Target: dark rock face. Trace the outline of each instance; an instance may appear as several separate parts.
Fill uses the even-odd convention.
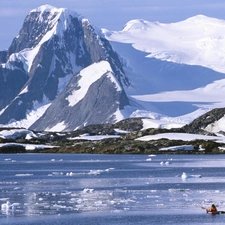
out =
[[[113,126],[116,128],[118,128],[122,130],[129,131],[138,131],[142,129],[143,127],[143,125],[142,118],[127,118],[129,119],[125,119],[118,122]]]
[[[28,75],[27,74],[23,69],[18,67],[14,70],[7,69],[0,66],[0,110],[1,110],[5,107],[10,104],[10,103],[17,95],[20,91],[24,84],[28,79]]]
[[[57,15],[59,13],[55,13],[52,15],[49,11],[41,12],[31,11],[26,17],[23,24],[18,36],[14,39],[11,45],[8,50],[8,56],[9,56],[14,53],[20,52],[22,50],[26,48],[31,48],[36,46],[41,40],[48,31],[52,29],[54,25],[53,21]]]
[[[225,108],[216,108],[218,109],[214,109],[199,117],[189,124],[183,127],[183,130],[184,128],[185,132],[190,133],[207,134],[207,132],[202,129],[206,128],[209,124],[211,124],[217,121],[223,117],[224,117],[225,113]]]
[[[0,124],[7,124],[11,119],[20,120],[26,118],[27,112],[33,109],[34,101],[41,103],[45,101],[54,103],[51,108],[45,115],[47,119],[49,112],[54,111],[54,117],[49,120],[49,125],[46,119],[41,119],[32,127],[36,129],[43,127],[43,125],[36,125],[41,121],[47,127],[51,127],[54,119],[54,124],[64,121],[71,124],[66,129],[74,129],[74,126],[79,126],[85,123],[95,123],[114,120],[109,116],[114,113],[117,108],[114,103],[118,101],[119,108],[129,105],[129,101],[123,89],[123,85],[129,85],[129,82],[124,73],[123,68],[118,56],[113,50],[108,41],[97,34],[95,30],[91,25],[88,20],[78,18],[76,13],[70,13],[66,10],[62,11],[53,10],[52,12],[48,10],[44,11],[31,11],[26,18],[18,36],[13,41],[8,50],[0,52],[0,62],[4,63],[8,69],[0,68],[0,102],[0,110],[7,106],[0,116]],[[80,70],[94,63],[102,61],[103,59],[109,62],[115,76],[122,88],[122,93],[117,94],[110,83],[106,78],[93,85],[84,100],[74,107],[65,107],[65,94],[61,96],[60,92],[65,88],[71,76],[74,76],[69,85],[76,85],[77,77]],[[99,99],[97,104],[91,104],[90,101],[95,101],[94,96],[102,99],[105,95],[110,96],[107,101]],[[33,55],[32,62],[27,63],[27,54]],[[82,116],[72,116],[81,110],[85,112]],[[105,91],[99,92],[97,96],[95,89],[100,89]],[[59,83],[64,77],[65,79],[63,86]],[[109,101],[113,105],[108,105]],[[64,93],[68,93],[67,89]],[[99,114],[100,108],[102,112]]]
[[[26,151],[25,147],[21,145],[16,145],[16,144],[14,145],[4,146],[0,147],[0,154],[9,154],[22,153],[26,153]]]
[[[7,51],[6,50],[4,51],[0,51],[0,63],[5,63],[7,59]]]
[[[85,41],[86,48],[90,55],[91,60],[92,64],[94,62],[98,62],[104,60],[108,61],[110,64],[116,76],[116,77],[122,86],[124,84],[128,86],[129,85],[129,81],[125,75],[123,69],[122,63],[121,63],[117,54],[112,48],[110,44],[106,39],[99,36],[94,32],[94,28],[86,21],[84,24],[83,28],[84,36],[84,43]]]

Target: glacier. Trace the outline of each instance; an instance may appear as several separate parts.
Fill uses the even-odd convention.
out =
[[[223,32],[225,25],[225,21],[219,19],[207,17],[203,15],[197,15],[186,20],[174,23],[168,23],[152,22],[141,19],[133,20],[129,21],[121,31],[110,31],[106,29],[102,29],[102,31],[110,42],[115,50],[119,53],[125,66],[125,70],[131,82],[131,87],[126,88],[126,91],[131,98],[144,108],[136,110],[130,115],[137,117],[144,116],[161,121],[163,120],[185,124],[189,123],[199,116],[209,111],[214,108],[223,108],[225,104],[223,96],[225,84],[224,69],[225,52],[223,47],[225,39]]]

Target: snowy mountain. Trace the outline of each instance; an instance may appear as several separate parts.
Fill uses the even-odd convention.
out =
[[[223,96],[225,89],[225,69],[224,65],[225,59],[225,53],[224,49],[225,43],[225,36],[223,32],[225,28],[225,21],[199,15],[180,22],[168,24],[164,24],[157,22],[151,22],[143,20],[132,20],[127,23],[122,31],[110,31],[103,29],[104,34],[122,58],[126,67],[125,71],[131,82],[131,86],[125,89],[128,95],[142,106],[144,110],[137,110],[130,115],[135,116],[140,115],[154,119],[160,119],[160,127],[168,126],[166,122],[189,123],[196,118],[213,109],[224,107],[225,103]]]
[[[14,39],[5,56],[1,62],[0,73],[2,97],[0,107],[0,123],[3,124],[19,125],[28,127],[36,122],[32,127],[35,129],[39,126],[36,120],[40,118],[46,110],[57,98],[61,99],[60,94],[63,90],[67,93],[67,88],[71,91],[80,89],[78,92],[81,97],[81,90],[86,89],[79,85],[79,80],[82,73],[82,69],[94,64],[93,69],[99,72],[97,79],[90,79],[89,85],[85,84],[87,89],[96,82],[104,82],[99,80],[105,73],[108,80],[108,87],[112,88],[116,85],[121,87],[117,89],[119,98],[107,102],[109,104],[118,106],[110,110],[110,115],[105,114],[104,118],[109,117],[118,110],[129,104],[128,98],[123,90],[123,85],[127,85],[128,81],[124,74],[122,66],[117,55],[112,49],[108,41],[99,35],[99,31],[93,28],[87,19],[83,18],[75,12],[62,8],[58,9],[51,6],[45,5],[31,11],[26,18],[18,36]],[[54,110],[58,104],[60,108],[57,108],[58,115],[54,118],[50,115],[51,119],[54,120],[51,124],[44,124],[43,129],[50,128],[57,125],[63,118],[59,118],[60,112],[64,118],[66,113],[70,114],[73,112],[67,112],[63,114],[61,110],[65,108],[66,103],[71,109],[77,105],[81,99],[88,105],[90,100],[84,95],[71,105],[70,95],[68,92],[68,100],[64,99],[64,103],[54,103]],[[90,108],[86,108],[82,110],[76,110],[76,117],[79,118],[79,114],[84,114],[94,110]],[[96,96],[99,91],[96,87],[92,89],[92,96]],[[104,63],[95,63],[107,60],[107,67],[101,68]],[[82,125],[84,121],[80,120],[76,123],[76,126]],[[68,86],[67,85],[73,76],[73,83]],[[70,126],[70,130],[76,128]],[[101,107],[100,111],[105,111]],[[107,120],[102,120],[102,122],[107,122]],[[65,107],[61,108],[62,104]]]
[[[224,66],[225,58],[225,36],[223,32],[225,25],[225,21],[199,15],[180,22],[167,24],[142,20],[133,20],[128,22],[121,31],[111,31],[94,27],[88,20],[77,13],[60,7],[60,9],[46,5],[33,10],[28,14],[18,35],[13,41],[8,50],[0,52],[0,123],[9,126],[18,126],[37,130],[60,131],[73,130],[90,124],[107,123],[114,123],[128,117],[143,117],[148,118],[148,127],[163,128],[181,127],[213,109],[224,107],[225,103],[223,96],[225,89],[225,70]],[[218,122],[216,126],[221,130],[225,130]]]

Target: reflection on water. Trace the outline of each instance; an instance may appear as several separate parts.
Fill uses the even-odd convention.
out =
[[[201,224],[210,219],[200,207],[215,203],[221,211],[225,209],[225,179],[224,175],[225,169],[225,156],[221,155],[217,156],[175,155],[170,156],[166,155],[149,156],[145,155],[88,155],[18,154],[16,155],[0,155],[0,202],[1,206],[0,219],[0,224],[43,224],[43,220],[48,224],[56,224],[62,219],[68,223],[75,220],[81,224],[92,224],[93,218],[101,224],[121,224],[133,224],[139,217],[138,224],[143,224],[147,221],[156,219],[155,224],[181,224],[190,223]],[[163,216],[165,218],[170,214],[170,220],[166,223],[160,220]],[[216,217],[216,224],[220,223],[222,215]],[[186,177],[181,176],[185,173]]]

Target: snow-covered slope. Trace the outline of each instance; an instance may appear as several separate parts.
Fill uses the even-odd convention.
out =
[[[157,22],[151,22],[143,20],[132,20],[127,23],[122,31],[110,31],[102,29],[106,37],[120,55],[123,61],[126,66],[125,70],[131,82],[131,86],[126,89],[128,95],[138,104],[143,107],[142,110],[134,111],[130,116],[145,116],[158,120],[169,122],[188,123],[199,116],[214,108],[225,107],[225,101],[223,97],[225,90],[225,69],[224,65],[225,59],[225,37],[224,33],[225,25],[225,21],[207,17],[202,15],[199,15],[180,22],[168,24],[164,24]]]
[[[199,14],[198,16],[192,17],[184,21],[175,23],[165,24],[157,22],[151,22],[143,20],[134,20],[130,21],[125,25],[123,30],[118,32],[111,32],[104,30],[109,40],[132,44],[134,48],[147,53],[147,57],[155,58],[173,62],[191,65],[197,65],[207,67],[219,72],[225,73],[224,64],[225,60],[224,56],[225,52],[225,36],[223,31],[225,28],[225,21],[214,18],[207,17]]]

